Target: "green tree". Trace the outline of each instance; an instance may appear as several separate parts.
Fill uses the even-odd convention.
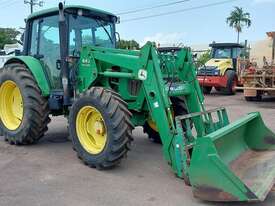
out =
[[[130,49],[128,50],[138,49],[140,48],[139,43],[138,43],[134,40],[120,40],[117,45],[119,46],[116,46],[120,49]]]
[[[7,44],[12,44],[17,42],[16,36],[17,37],[20,33],[20,32],[13,28],[0,28],[0,49],[3,49],[4,45]]]
[[[226,20],[227,24],[231,27],[235,29],[237,32],[237,41],[239,44],[239,38],[240,34],[242,31],[244,26],[246,26],[248,29],[251,25],[250,13],[246,12],[244,12],[243,8],[239,7],[234,7],[236,8],[232,11],[231,11],[230,15]]]
[[[196,63],[196,67],[198,68],[205,65],[205,63],[211,59],[211,53],[209,49],[207,52],[205,52],[197,58]]]

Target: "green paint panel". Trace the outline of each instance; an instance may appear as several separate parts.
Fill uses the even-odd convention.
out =
[[[37,82],[39,87],[41,90],[43,96],[48,96],[50,93],[50,86],[47,80],[45,75],[44,70],[39,60],[36,59],[30,56],[16,56],[18,57],[13,57],[6,62],[6,64],[13,62],[18,62],[23,63],[26,65],[33,75]]]

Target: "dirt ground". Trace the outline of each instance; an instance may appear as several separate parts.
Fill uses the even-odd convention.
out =
[[[127,159],[123,161],[121,165],[110,171],[99,171],[90,168],[84,165],[79,161],[71,147],[71,143],[67,141],[66,120],[60,117],[51,119],[50,129],[45,138],[35,145],[17,147],[6,144],[1,136],[0,139],[0,206],[105,206],[143,206],[148,205],[195,206],[199,205],[216,206],[228,205],[233,206],[240,205],[245,206],[249,203],[240,204],[234,203],[228,204],[203,202],[193,198],[190,187],[185,186],[183,181],[175,177],[170,168],[162,158],[161,149],[161,145],[152,143],[147,139],[147,135],[143,133],[141,128],[137,128],[134,132],[135,141]],[[275,132],[275,99],[266,99],[260,103],[249,103],[244,100],[241,93],[235,96],[223,96],[216,94],[206,96],[206,104],[209,109],[216,107],[223,106],[227,108],[231,120],[236,120],[247,113],[255,111],[260,111],[267,125]],[[265,202],[261,203],[253,203],[252,206],[275,206],[275,191],[269,194]]]

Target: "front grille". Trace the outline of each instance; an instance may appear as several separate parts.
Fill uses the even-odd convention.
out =
[[[198,71],[197,75],[202,76],[212,76],[219,75],[215,73],[218,71],[216,67],[212,66],[207,66],[205,67],[201,67]]]

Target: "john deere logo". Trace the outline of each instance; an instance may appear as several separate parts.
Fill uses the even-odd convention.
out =
[[[138,73],[138,78],[143,81],[144,80],[148,79],[147,78],[147,71],[143,69],[140,69]]]

